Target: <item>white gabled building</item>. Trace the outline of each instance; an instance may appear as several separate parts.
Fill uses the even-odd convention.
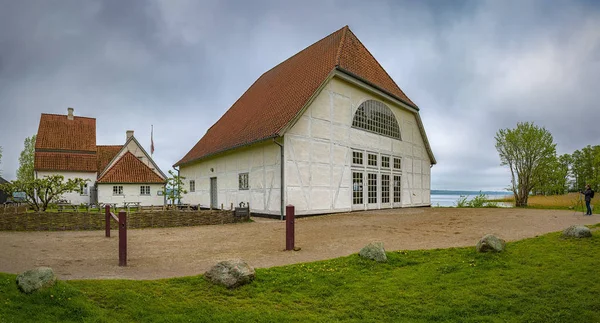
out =
[[[66,200],[72,204],[93,203],[116,203],[121,206],[126,202],[138,202],[142,205],[163,205],[165,201],[162,192],[166,181],[166,177],[133,135],[133,131],[126,131],[126,141],[124,145],[96,145],[96,118],[79,117],[73,115],[73,109],[69,107],[67,115],[47,114],[42,114],[36,139],[34,161],[34,177],[41,178],[48,175],[59,174],[64,176],[66,180],[70,178],[81,178],[90,180],[80,193],[76,192],[64,194],[61,198]]]
[[[225,207],[242,202],[250,202],[252,212],[273,215],[282,215],[284,205],[295,205],[297,215],[304,215],[361,210],[424,206],[430,206],[430,167],[436,162],[427,139],[418,108],[402,91],[351,31],[346,26],[303,50],[262,75],[207,132],[193,148],[175,165],[186,179],[188,194],[184,195],[183,202],[202,206]]]

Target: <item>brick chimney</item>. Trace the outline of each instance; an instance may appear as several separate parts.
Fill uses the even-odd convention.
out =
[[[74,109],[70,107],[68,109],[68,114],[67,116],[68,120],[74,120],[74,116],[73,115]]]
[[[133,130],[127,130],[126,133],[126,140],[130,140],[128,139],[133,136],[134,132]]]

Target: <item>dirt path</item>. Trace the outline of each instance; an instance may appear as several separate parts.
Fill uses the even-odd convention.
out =
[[[267,267],[334,258],[356,253],[366,244],[372,241],[383,241],[387,250],[427,249],[466,246],[473,246],[482,235],[489,233],[496,234],[507,240],[517,240],[563,229],[573,224],[592,224],[600,222],[600,216],[587,217],[567,211],[507,209],[479,209],[422,208],[363,212],[304,218],[297,220],[296,229],[296,245],[303,249],[297,252],[284,252],[285,242],[285,221],[258,219],[252,223],[180,228],[129,230],[128,253],[128,267],[118,267],[118,237],[104,238],[104,231],[64,232],[0,232],[0,272],[18,273],[36,266],[51,266],[61,279],[121,278],[130,279],[152,279],[201,274],[218,261],[239,256],[255,267]]]

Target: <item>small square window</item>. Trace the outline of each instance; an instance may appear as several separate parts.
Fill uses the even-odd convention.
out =
[[[242,190],[248,190],[249,188],[249,182],[248,184],[249,174],[247,173],[240,173],[239,176],[239,189]]]
[[[381,156],[381,167],[384,168],[389,168],[390,166],[390,157],[388,156]]]
[[[396,169],[400,170],[401,168],[401,159],[399,158],[393,158],[393,168]]]
[[[363,165],[363,152],[357,151],[353,151],[352,154],[353,157],[352,162],[355,165]]]
[[[144,185],[140,186],[140,195],[150,195],[150,186],[148,185]]]
[[[372,166],[377,167],[377,159],[378,159],[376,154],[368,154],[368,166]]]
[[[195,180],[190,180],[189,183],[189,191],[191,192],[195,192]]]
[[[118,186],[113,186],[113,195],[123,195],[123,186],[121,185],[116,185]]]

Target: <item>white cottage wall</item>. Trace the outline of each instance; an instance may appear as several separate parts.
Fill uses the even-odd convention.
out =
[[[159,194],[158,192],[163,190],[163,184],[98,184],[98,203],[115,203],[120,207],[122,207],[124,202],[140,202],[142,206],[160,205],[164,205],[164,196]],[[113,195],[113,186],[123,186],[123,195]],[[150,186],[150,195],[141,195],[141,186]]]
[[[324,88],[294,125],[285,135],[285,185],[286,203],[295,205],[297,214],[301,215],[348,211],[362,209],[420,206],[430,205],[430,160],[414,113],[408,110],[341,79],[333,78]],[[377,203],[353,204],[352,193],[352,150],[364,151],[365,161],[368,153],[378,154],[378,166],[374,172],[378,172],[378,183],[381,183],[381,156],[400,157],[402,161],[402,172],[396,172],[401,178],[401,203],[382,203],[380,186],[377,190]],[[402,141],[358,129],[352,128],[353,117],[360,104],[367,100],[377,100],[386,104],[394,114],[400,126]],[[389,171],[392,181],[394,173]]]
[[[251,211],[257,213],[280,215],[280,147],[271,141],[267,141],[227,153],[189,165],[181,165],[179,174],[184,177],[185,189],[189,192],[183,195],[182,202],[209,208],[211,204],[211,178],[216,178],[217,186],[217,207],[220,208],[222,204],[225,209],[229,209],[231,205],[238,206],[240,202],[250,203]],[[239,182],[239,174],[248,173],[248,189],[240,189]],[[190,180],[195,181],[195,190],[190,192]]]
[[[87,183],[88,187],[87,191],[83,194],[77,193],[79,192],[66,193],[61,196],[61,199],[64,199],[68,201],[72,204],[90,203],[90,187],[93,186],[96,181],[97,173],[93,172],[77,172],[55,171],[35,171],[36,178],[42,178],[45,176],[56,175],[60,175],[64,176],[65,183],[69,179],[79,178],[86,179],[90,179]]]

